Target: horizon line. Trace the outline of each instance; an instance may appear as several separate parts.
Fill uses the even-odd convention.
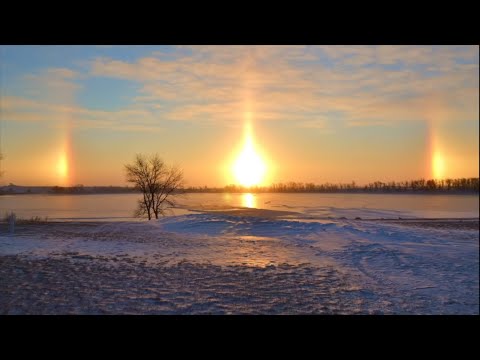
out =
[[[312,185],[316,186],[337,185],[352,185],[355,187],[363,187],[374,184],[397,185],[408,182],[409,183],[417,181],[426,181],[444,182],[448,180],[463,180],[480,179],[480,176],[474,177],[452,177],[439,179],[422,177],[420,178],[405,180],[394,180],[382,181],[378,180],[365,183],[358,183],[354,180],[347,182],[325,182],[321,183],[293,181],[275,182],[268,185],[258,185],[246,186],[239,184],[227,184],[223,186],[195,185],[183,186],[182,189],[224,189],[229,187],[247,189],[256,189],[269,188],[274,186],[283,185],[288,186],[293,184],[298,185]],[[17,187],[46,188],[70,188],[81,187],[85,188],[94,187],[106,187],[133,188],[127,185],[115,185],[111,184],[107,185],[85,185],[80,183],[78,184],[66,186],[54,185],[22,185],[11,183],[8,184],[0,185],[0,187],[9,187],[13,186]]]

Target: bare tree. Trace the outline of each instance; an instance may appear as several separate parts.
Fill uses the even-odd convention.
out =
[[[142,192],[143,198],[138,201],[138,207],[135,213],[137,217],[147,215],[149,220],[154,216],[157,220],[159,215],[164,215],[167,204],[172,207],[176,204],[172,196],[178,194],[183,184],[183,174],[181,170],[173,166],[167,166],[160,158],[157,154],[147,157],[141,154],[137,154],[133,163],[125,165],[127,182],[133,183],[135,187]]]

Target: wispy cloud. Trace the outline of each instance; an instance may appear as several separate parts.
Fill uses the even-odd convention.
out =
[[[114,111],[93,110],[73,105],[51,104],[36,100],[30,100],[18,97],[5,97],[2,101],[2,116],[5,121],[22,121],[43,122],[53,124],[53,126],[63,126],[67,120],[69,125],[75,128],[84,129],[104,129],[122,131],[161,131],[161,126],[155,113],[138,107],[132,107]]]
[[[43,101],[47,103],[56,103],[54,104],[66,103],[70,104],[74,103],[76,92],[83,86],[77,81],[81,76],[79,73],[67,68],[48,68],[38,73],[32,74],[27,74],[21,79],[25,95],[28,97]]]
[[[241,117],[248,103],[253,109],[255,118],[265,120],[283,120],[295,114],[299,119],[307,118],[312,121],[328,112],[344,112],[349,125],[366,123],[365,118],[373,118],[376,124],[418,119],[422,118],[422,101],[426,101],[433,96],[446,101],[440,104],[453,117],[473,118],[478,117],[478,101],[457,103],[455,95],[467,89],[478,93],[478,57],[472,47],[442,47],[396,46],[365,47],[361,46],[293,47],[270,46],[266,47],[182,47],[187,51],[175,58],[163,58],[161,53],[132,62],[103,58],[95,59],[91,65],[91,75],[127,79],[142,84],[139,101],[169,105],[171,111],[164,114],[166,120],[195,120],[226,121]],[[386,69],[385,65],[397,65]]]
[[[24,102],[19,98],[3,101],[4,116],[19,121],[38,121],[58,119],[65,115],[66,109],[79,127],[114,127],[127,130],[130,126],[140,129],[158,128],[162,122],[175,121],[208,122],[228,125],[242,120],[246,111],[252,112],[256,121],[272,121],[289,120],[294,127],[326,128],[329,122],[321,119],[340,122],[346,126],[378,126],[413,120],[425,120],[427,107],[434,103],[445,120],[478,119],[478,48],[471,46],[452,47],[432,46],[293,46],[180,46],[174,52],[156,51],[149,56],[130,61],[104,57],[93,59],[89,64],[88,73],[79,73],[66,68],[51,68],[37,74],[26,75],[23,80],[27,82]],[[92,110],[78,106],[73,100],[85,77],[102,77],[133,81],[141,86],[133,100],[136,105],[120,110]],[[37,100],[34,110],[26,98]]]

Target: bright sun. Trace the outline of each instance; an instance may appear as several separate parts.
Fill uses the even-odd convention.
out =
[[[236,160],[233,167],[233,172],[238,183],[247,187],[260,184],[263,179],[266,169],[264,162],[254,149],[252,137],[248,134],[246,137],[244,147]]]

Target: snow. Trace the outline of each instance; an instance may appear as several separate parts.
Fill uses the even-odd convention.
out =
[[[421,314],[479,314],[479,239],[478,220],[409,221],[384,221],[333,219],[314,220],[306,214],[300,215],[281,213],[273,217],[272,213],[219,211],[168,217],[148,222],[81,222],[19,225],[14,236],[0,235],[0,278],[3,283],[0,295],[0,313],[258,313]],[[59,283],[69,283],[79,287],[82,301],[57,294]],[[49,285],[50,295],[42,295],[33,304],[28,290],[42,292]],[[32,276],[41,276],[45,280],[32,282]]]

